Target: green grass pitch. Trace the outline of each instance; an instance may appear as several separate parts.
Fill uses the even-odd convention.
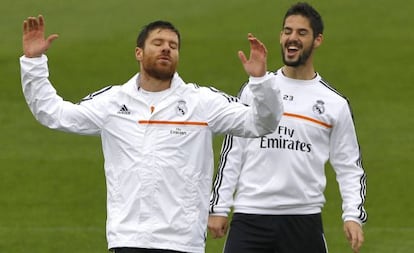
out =
[[[157,19],[171,20],[183,34],[179,71],[185,80],[213,86],[231,94],[236,94],[240,86],[247,78],[237,56],[238,49],[248,52],[247,33],[252,32],[266,44],[269,51],[268,67],[273,70],[280,67],[279,33],[284,12],[295,1],[281,0],[217,0],[201,1],[181,0],[173,1],[161,0],[87,1],[83,0],[61,1],[4,0],[0,17],[0,64],[1,68],[0,115],[0,252],[27,253],[72,252],[85,253],[106,252],[105,225],[106,211],[105,202],[106,194],[100,138],[73,135],[46,129],[36,122],[26,106],[21,90],[18,59],[22,53],[21,46],[22,21],[25,17],[41,14],[45,15],[47,34],[56,33],[60,35],[48,53],[52,81],[59,92],[65,99],[76,102],[89,93],[107,85],[122,83],[137,71],[138,67],[134,57],[135,38],[142,25]],[[324,43],[316,52],[315,63],[317,71],[351,101],[368,178],[367,208],[369,220],[364,229],[366,240],[361,253],[410,253],[414,247],[414,211],[412,182],[414,177],[413,91],[412,76],[414,72],[413,49],[414,34],[412,30],[414,2],[399,0],[391,1],[379,0],[309,1],[321,12],[326,26]],[[341,204],[333,172],[327,166],[328,184],[326,192],[327,202],[323,214],[329,250],[334,253],[351,252],[342,231]],[[224,241],[208,238],[206,253],[220,253]],[[219,153],[221,136],[215,139],[215,153]]]

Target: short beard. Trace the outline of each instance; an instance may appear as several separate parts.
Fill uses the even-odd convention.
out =
[[[144,66],[145,67],[143,67],[146,73],[150,76],[156,79],[164,81],[170,80],[173,78],[175,71],[161,71],[154,67],[149,68]]]
[[[313,43],[312,45],[308,50],[304,50],[303,52],[296,61],[290,61],[287,59],[286,58],[284,52],[284,47],[282,47],[281,52],[282,50],[283,61],[286,66],[294,67],[298,67],[299,66],[304,65],[309,58],[313,51]]]

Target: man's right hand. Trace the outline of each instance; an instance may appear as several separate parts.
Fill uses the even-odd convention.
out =
[[[34,17],[28,17],[23,23],[23,51],[25,56],[31,58],[35,57],[39,57],[47,51],[51,44],[58,36],[57,34],[53,34],[45,39],[44,31],[45,31],[44,19],[42,15],[39,15],[38,18]]]
[[[224,216],[216,216],[210,215],[208,221],[208,228],[211,234],[212,238],[216,239],[219,238],[220,238],[226,235],[228,227],[228,218]]]

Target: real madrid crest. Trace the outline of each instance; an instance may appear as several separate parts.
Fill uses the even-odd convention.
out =
[[[186,106],[186,102],[183,100],[179,100],[177,103],[176,109],[176,113],[181,116],[184,116],[187,112],[188,110]]]
[[[312,109],[314,113],[319,114],[323,114],[325,111],[324,103],[325,104],[322,100],[318,100],[317,99],[316,104],[313,105]]]

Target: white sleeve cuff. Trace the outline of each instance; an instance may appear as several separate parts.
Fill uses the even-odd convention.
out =
[[[265,75],[261,77],[257,77],[249,76],[249,83],[255,83],[253,84],[262,83],[266,81],[266,80],[270,79],[271,75],[270,76],[267,72]]]
[[[210,216],[217,216],[228,217],[228,214],[226,213],[209,213]]]

